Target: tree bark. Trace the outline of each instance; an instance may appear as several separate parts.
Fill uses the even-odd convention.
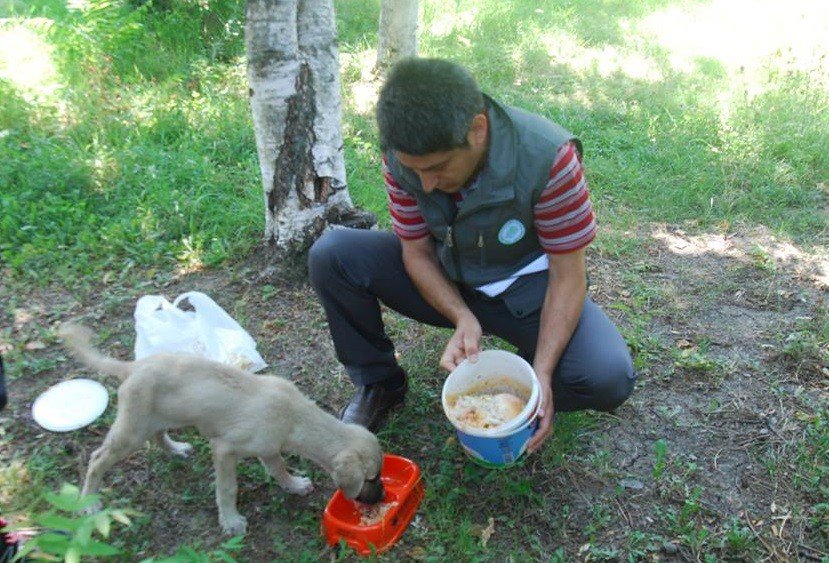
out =
[[[379,30],[378,53],[375,69],[382,74],[400,58],[417,56],[417,50],[418,0],[382,0],[379,22]]]
[[[328,224],[355,211],[347,189],[342,147],[339,58],[336,42],[336,28],[332,0],[247,0],[245,38],[247,51],[249,92],[266,209],[264,238],[282,250],[295,253],[305,250]]]

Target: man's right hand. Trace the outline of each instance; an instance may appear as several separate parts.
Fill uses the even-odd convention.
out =
[[[468,359],[473,363],[477,361],[482,335],[482,329],[476,317],[470,313],[460,318],[458,322],[454,333],[448,342],[440,361],[440,366],[449,371],[453,371],[464,359]]]
[[[466,358],[476,362],[480,347],[482,329],[479,322],[462,298],[457,285],[449,280],[438,260],[433,237],[429,236],[414,240],[401,239],[403,262],[407,273],[425,300],[456,327],[441,357],[440,366],[451,371]]]

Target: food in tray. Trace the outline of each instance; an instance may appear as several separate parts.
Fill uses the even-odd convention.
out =
[[[382,521],[388,511],[398,504],[392,500],[391,502],[383,502],[373,505],[366,505],[358,504],[360,515],[360,526],[372,526]]]

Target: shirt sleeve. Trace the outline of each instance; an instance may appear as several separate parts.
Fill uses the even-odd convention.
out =
[[[383,175],[388,198],[388,207],[392,222],[394,232],[399,238],[409,240],[419,239],[429,235],[428,226],[419,209],[416,199],[401,188],[388,169],[386,157],[384,155],[382,166]]]
[[[596,223],[580,157],[572,142],[565,144],[559,149],[550,172],[548,182],[534,207],[534,223],[541,246],[549,254],[561,254],[571,252],[585,247],[594,239],[596,232]]]

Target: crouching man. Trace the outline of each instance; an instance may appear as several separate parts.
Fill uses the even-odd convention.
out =
[[[564,128],[544,118],[498,102],[482,93],[472,76],[461,66],[445,60],[414,58],[399,62],[390,72],[380,94],[377,111],[385,183],[394,232],[342,229],[331,230],[316,242],[309,255],[310,279],[325,309],[337,355],[357,389],[352,401],[340,412],[341,419],[377,430],[388,410],[404,401],[408,378],[395,359],[393,346],[383,327],[379,302],[419,322],[455,329],[442,354],[440,365],[449,371],[466,358],[476,360],[483,333],[494,334],[513,344],[534,368],[543,388],[540,426],[528,448],[536,451],[551,431],[554,411],[613,410],[633,391],[635,375],[629,350],[613,323],[586,294],[585,247],[595,238],[596,224],[582,165],[582,143]]]

